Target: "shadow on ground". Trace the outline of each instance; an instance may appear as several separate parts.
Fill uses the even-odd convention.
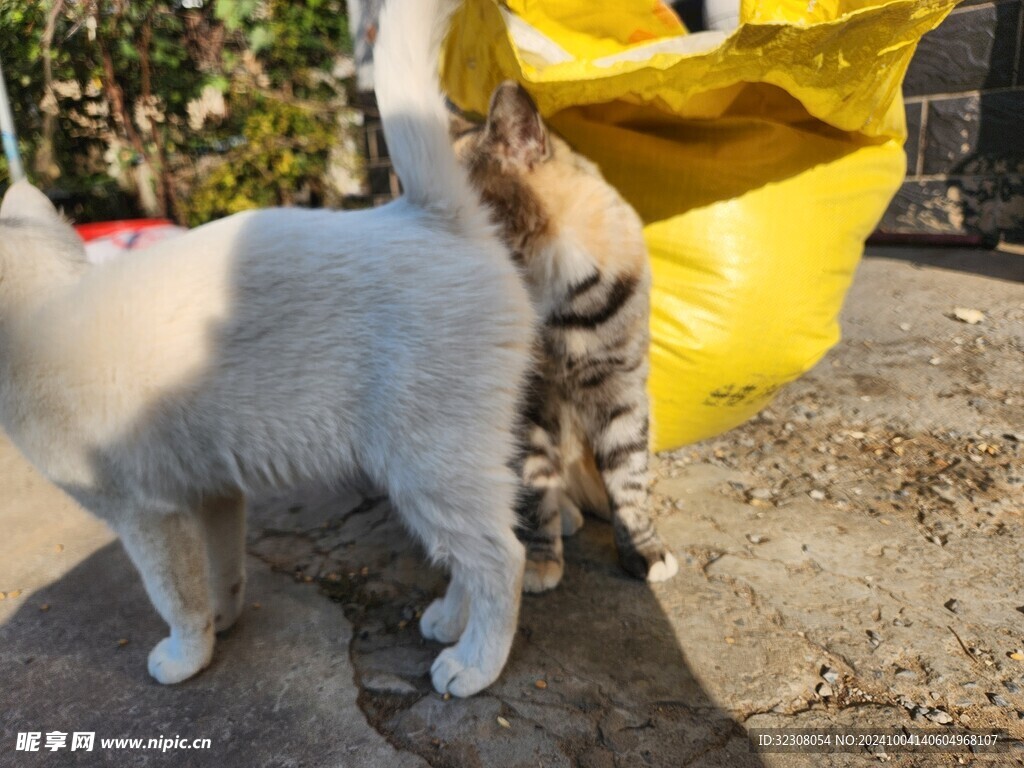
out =
[[[865,251],[865,258],[879,258],[907,262],[918,268],[929,267],[968,273],[985,277],[1020,283],[1024,283],[1024,256],[1015,253],[1003,252],[996,250],[981,250],[973,248],[934,248],[926,249],[910,247],[888,246],[872,246]]]
[[[57,581],[25,598],[23,606],[0,628],[0,672],[3,706],[0,716],[0,765],[221,766],[420,766],[410,755],[399,755],[357,717],[351,669],[347,655],[352,630],[339,611],[323,610],[324,601],[314,593],[269,572],[256,560],[249,561],[250,597],[260,608],[249,607],[239,624],[220,637],[212,666],[191,681],[172,687],[158,685],[146,672],[148,650],[163,637],[167,629],[150,605],[140,580],[118,542],[97,551]],[[209,750],[102,748],[101,738],[160,739],[210,739]],[[60,751],[15,752],[17,732],[67,732],[67,745]],[[96,733],[93,751],[70,750],[72,732]]]

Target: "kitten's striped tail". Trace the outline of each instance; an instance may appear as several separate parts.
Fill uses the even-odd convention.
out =
[[[457,162],[449,138],[449,116],[440,89],[438,66],[441,50],[452,14],[460,5],[459,0],[387,0],[380,17],[380,30],[374,52],[374,74],[377,99],[390,156],[409,202],[453,218],[481,210],[481,204],[470,186],[465,172]]]

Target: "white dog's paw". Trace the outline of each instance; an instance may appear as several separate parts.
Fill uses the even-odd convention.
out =
[[[442,694],[447,693],[459,697],[468,697],[480,691],[492,683],[500,674],[501,666],[491,669],[469,664],[465,658],[466,650],[460,646],[445,649],[433,663],[431,670],[432,681],[436,691]]]
[[[456,642],[464,631],[468,618],[468,612],[461,606],[451,607],[445,598],[441,597],[433,601],[424,612],[420,620],[420,627],[421,633],[426,639],[448,644]]]
[[[213,647],[212,633],[205,633],[194,640],[184,641],[172,635],[160,641],[150,652],[148,660],[148,670],[152,677],[162,684],[176,684],[191,677],[206,667],[212,659]]]
[[[647,582],[660,582],[665,581],[673,577],[678,571],[678,564],[676,559],[670,552],[665,552],[662,560],[656,561],[650,566],[647,575]]]

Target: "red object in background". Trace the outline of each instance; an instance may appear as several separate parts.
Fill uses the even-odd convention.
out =
[[[121,233],[134,233],[155,227],[174,226],[172,221],[165,219],[136,219],[132,220],[126,220],[81,224],[75,226],[75,230],[86,243],[99,238],[112,236]]]
[[[105,260],[121,252],[145,248],[159,241],[182,234],[187,230],[166,219],[134,219],[82,224],[75,226],[75,230],[86,244],[86,253],[89,260],[95,263]]]

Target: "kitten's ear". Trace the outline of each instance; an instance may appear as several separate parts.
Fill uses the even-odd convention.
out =
[[[0,206],[0,217],[42,220],[60,220],[59,214],[49,199],[41,192],[27,181],[22,180],[13,184],[7,191]]]
[[[517,165],[529,168],[547,159],[550,154],[550,143],[547,130],[533,101],[524,88],[514,81],[506,81],[497,87],[492,96],[486,127],[487,140],[496,147],[503,158]]]

